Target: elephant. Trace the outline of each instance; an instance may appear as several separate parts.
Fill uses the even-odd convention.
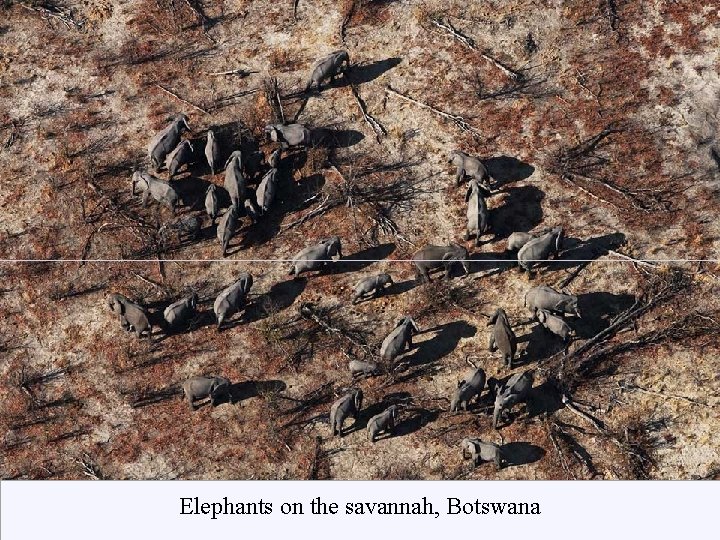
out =
[[[457,167],[456,178],[456,186],[460,185],[466,175],[476,180],[482,184],[487,184],[490,179],[490,176],[485,166],[479,158],[471,156],[464,152],[456,150],[449,154],[448,162],[453,164]]]
[[[148,146],[148,153],[156,172],[165,161],[168,154],[178,146],[182,135],[185,130],[191,131],[188,121],[188,117],[184,114],[178,114],[168,126],[152,138]]]
[[[128,331],[134,330],[138,338],[142,337],[146,332],[149,339],[152,333],[152,327],[149,321],[147,312],[140,306],[134,303],[122,294],[116,293],[109,295],[106,299],[108,307],[119,317],[122,328]]]
[[[368,422],[367,427],[368,437],[372,443],[375,443],[377,436],[380,432],[383,432],[391,434],[397,424],[399,413],[397,405],[392,405],[384,411],[372,417]]]
[[[245,299],[253,284],[253,278],[251,274],[243,272],[233,284],[226,288],[219,294],[214,303],[213,308],[217,321],[217,329],[220,330],[223,323],[227,318],[231,317],[240,310],[241,306],[245,303]]]
[[[234,236],[236,231],[238,220],[238,212],[235,206],[231,206],[221,217],[217,228],[217,237],[222,245],[222,254],[224,258],[226,256],[228,247],[230,242]]]
[[[486,374],[482,368],[477,368],[468,380],[459,381],[455,392],[451,401],[450,412],[456,412],[461,408],[466,411],[468,406],[473,398],[480,396],[485,386],[486,378]]]
[[[259,219],[260,214],[260,210],[252,199],[246,198],[244,202],[244,206],[245,212],[253,224],[257,223]]]
[[[214,377],[194,376],[185,381],[182,386],[184,395],[193,411],[198,408],[193,402],[209,397],[211,406],[215,406],[218,399],[227,396],[231,402],[233,397],[230,394],[231,384],[229,380],[223,377],[213,376]]]
[[[142,203],[144,207],[148,204],[150,197],[162,204],[170,208],[174,212],[179,204],[180,198],[176,190],[168,183],[155,177],[144,171],[136,171],[132,177],[132,193],[133,197],[137,193],[142,193]]]
[[[207,134],[207,140],[205,148],[205,156],[211,171],[211,175],[214,176],[216,172],[216,168],[220,163],[220,146],[213,131],[208,129]]]
[[[231,154],[226,163],[224,186],[231,198],[232,206],[239,210],[239,205],[246,197],[246,181],[242,172],[242,156],[241,151],[237,150]]]
[[[561,314],[566,313],[581,317],[580,313],[578,309],[578,296],[565,294],[556,291],[550,287],[542,285],[532,288],[525,293],[524,304],[534,315],[536,310],[541,309],[546,310],[552,313]]]
[[[269,163],[270,168],[277,169],[280,164],[282,156],[282,148],[278,148],[272,152],[268,160],[268,165]]]
[[[202,220],[196,216],[184,216],[162,226],[158,231],[161,241],[166,244],[169,234],[175,234],[177,242],[181,242],[185,239],[198,240],[202,227]]]
[[[268,211],[271,205],[274,200],[277,189],[278,178],[277,175],[278,171],[276,168],[272,168],[264,175],[256,191],[256,198],[258,206],[259,206],[261,215]]]
[[[362,405],[363,397],[363,392],[359,389],[352,389],[334,402],[331,407],[330,412],[330,422],[333,436],[337,435],[343,437],[343,423],[348,416],[352,416],[357,423]]]
[[[466,241],[470,239],[471,235],[475,234],[475,245],[479,245],[481,236],[490,230],[489,217],[489,213],[485,197],[489,193],[485,188],[481,188],[477,180],[473,178],[469,183],[465,199],[468,204],[467,209],[467,228],[465,238]]]
[[[380,273],[375,275],[364,278],[356,284],[353,294],[352,303],[356,304],[369,295],[372,298],[379,296],[387,286],[394,284],[390,275],[386,273]]]
[[[520,249],[531,240],[535,239],[536,237],[530,233],[524,232],[514,232],[508,237],[507,244],[507,251],[510,252],[516,251]]]
[[[293,146],[310,146],[311,142],[311,132],[305,125],[294,123],[292,124],[270,124],[265,127],[265,132],[269,134],[270,138],[273,142],[279,142],[283,150]]]
[[[368,377],[379,373],[378,365],[375,363],[358,360],[351,360],[348,364],[348,368],[354,378],[355,377],[363,376]]]
[[[206,191],[205,203],[205,208],[206,212],[210,217],[213,224],[219,213],[219,203],[217,193],[217,188],[215,184],[210,184]]]
[[[413,254],[412,259],[415,269],[415,278],[418,283],[431,281],[429,271],[441,267],[445,267],[445,279],[449,279],[452,265],[456,263],[460,262],[466,275],[470,272],[469,254],[467,249],[455,243],[447,246],[428,245],[422,249]]]
[[[562,248],[563,228],[559,227],[553,229],[541,236],[530,240],[520,248],[517,255],[518,263],[521,269],[530,272],[534,265],[541,261],[547,260],[552,255],[556,256]]]
[[[488,322],[488,326],[494,325],[489,342],[489,349],[491,353],[499,349],[503,355],[504,362],[507,368],[512,369],[512,364],[517,348],[517,340],[509,322],[506,313],[502,308],[498,308]]]
[[[561,317],[554,315],[550,311],[543,309],[537,309],[535,312],[535,316],[542,325],[544,327],[552,333],[560,337],[566,343],[568,343],[573,335],[573,330],[567,322]]]
[[[184,165],[188,165],[194,161],[194,148],[189,140],[183,140],[166,158],[166,164],[170,180],[172,180],[177,173]]]
[[[533,384],[533,375],[532,371],[528,371],[521,373],[517,373],[511,376],[503,388],[497,391],[495,400],[493,416],[493,427],[497,429],[500,420],[504,412],[511,409],[515,404],[519,403],[526,402]]]
[[[412,348],[412,336],[421,332],[411,317],[405,317],[400,319],[394,328],[384,340],[381,346],[380,355],[382,359],[388,362],[392,362],[396,358],[407,348],[408,350]]]
[[[197,293],[192,294],[167,306],[163,312],[163,316],[168,326],[172,331],[188,325],[196,313],[198,298]]]
[[[307,92],[315,86],[319,91],[323,82],[327,80],[333,81],[338,76],[345,73],[349,68],[349,55],[347,51],[343,50],[339,50],[333,52],[317,61],[314,66],[310,79],[306,87]]]
[[[338,236],[334,236],[327,239],[322,240],[316,244],[300,251],[294,258],[288,273],[290,275],[298,276],[303,272],[315,270],[319,270],[330,262],[335,255],[342,259],[342,252],[341,241]]]
[[[475,466],[485,462],[494,462],[497,471],[501,470],[503,466],[507,461],[503,454],[501,447],[495,443],[483,441],[477,438],[464,438],[461,443],[462,455],[463,459],[472,458]]]

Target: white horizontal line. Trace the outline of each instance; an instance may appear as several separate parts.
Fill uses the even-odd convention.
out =
[[[0,259],[0,263],[6,264],[21,263],[149,263],[165,262],[200,263],[213,262],[228,263],[273,262],[280,263],[307,262],[307,259],[180,259],[162,259],[155,258],[151,259]],[[569,259],[547,260],[527,260],[523,262],[544,263],[548,264],[559,263],[581,262],[596,263],[653,263],[657,264],[670,263],[720,263],[720,259],[622,259]],[[376,262],[397,263],[424,262],[437,262],[442,263],[447,261],[432,259],[341,259],[331,262],[354,263],[372,263]],[[458,259],[450,262],[493,263],[509,262],[518,263],[517,259]]]

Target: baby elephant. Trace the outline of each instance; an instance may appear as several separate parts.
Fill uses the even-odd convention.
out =
[[[206,195],[204,203],[206,212],[210,217],[213,224],[219,213],[219,202],[217,194],[217,189],[214,184],[210,184],[206,191]]]
[[[478,368],[468,380],[459,381],[454,395],[451,401],[450,412],[457,412],[461,408],[466,411],[468,406],[473,399],[480,396],[485,385],[486,379],[486,374],[482,368]]]
[[[535,315],[539,322],[548,330],[552,333],[560,337],[565,343],[569,342],[573,334],[573,331],[569,324],[561,317],[555,315],[544,309],[536,310]]]
[[[525,232],[512,232],[508,238],[507,243],[507,251],[510,252],[518,251],[520,249],[531,240],[532,240],[536,237],[529,233]]]
[[[542,261],[548,260],[551,255],[557,256],[562,248],[563,228],[555,228],[547,233],[539,237],[531,239],[519,249],[517,257],[519,266],[523,270],[530,272],[535,265]]]
[[[375,363],[358,360],[351,360],[348,364],[348,368],[351,373],[352,377],[358,377],[362,376],[369,377],[378,374],[378,365]]]
[[[517,347],[517,340],[508,320],[506,313],[502,308],[498,308],[488,322],[488,326],[494,325],[489,342],[489,351],[493,352],[498,349],[501,351],[506,367],[511,369]]]
[[[183,166],[191,164],[194,159],[193,155],[195,150],[189,140],[183,140],[166,158],[166,164],[171,181]]]
[[[496,429],[505,412],[511,410],[514,405],[518,403],[526,402],[533,384],[533,375],[532,371],[527,371],[523,373],[517,373],[511,377],[503,387],[497,391],[494,407],[493,418],[493,425]]]
[[[345,420],[348,416],[352,416],[357,423],[360,412],[362,406],[363,394],[362,390],[358,389],[352,389],[347,393],[332,404],[330,411],[330,422],[333,436],[337,435],[343,437],[342,427]]]
[[[414,321],[409,317],[405,317],[399,321],[393,330],[385,339],[382,344],[380,352],[381,358],[387,362],[391,362],[397,357],[406,349],[412,348],[412,336],[420,332]]]
[[[273,142],[279,142],[283,150],[293,146],[310,146],[311,142],[311,131],[305,126],[301,124],[290,124],[286,125],[280,124],[272,124],[265,127],[265,132],[269,134],[270,138]]]
[[[217,329],[219,330],[226,319],[237,313],[245,302],[246,297],[250,290],[253,284],[253,278],[251,274],[247,273],[241,273],[237,281],[222,291],[215,300],[213,308],[217,319]]]
[[[314,86],[319,89],[324,81],[329,80],[331,81],[340,75],[345,73],[349,68],[349,55],[347,51],[343,50],[339,50],[333,52],[317,61],[314,67],[309,81],[306,88],[306,92]]]
[[[211,175],[214,176],[216,172],[216,168],[220,165],[220,146],[216,138],[215,133],[211,130],[207,130],[207,140],[205,148],[205,156],[211,171]]]
[[[147,312],[140,306],[132,302],[127,298],[120,294],[116,293],[108,296],[106,300],[109,307],[119,317],[122,328],[128,331],[134,330],[138,338],[142,338],[144,333],[147,333],[147,337],[151,338],[152,328],[149,322]]]
[[[306,248],[298,253],[293,260],[292,266],[287,274],[297,276],[306,271],[320,270],[333,260],[334,256],[342,257],[342,250],[341,241],[338,235],[327,239],[322,240],[315,245]]]
[[[211,405],[215,407],[217,399],[226,396],[230,397],[230,381],[223,377],[214,377],[194,376],[184,382],[182,388],[192,411],[198,409],[194,402],[209,397]]]
[[[168,207],[174,212],[179,204],[180,198],[176,190],[168,183],[153,176],[146,172],[136,171],[132,177],[132,196],[138,193],[142,193],[142,205],[146,207],[151,197],[160,203]]]
[[[385,410],[385,411],[374,416],[368,421],[367,427],[368,437],[373,444],[376,440],[377,436],[381,431],[391,435],[398,421],[398,405],[392,405]]]
[[[238,211],[235,206],[231,206],[221,217],[217,228],[216,235],[222,246],[222,254],[224,258],[227,254],[228,248],[232,239],[235,235],[238,222]]]
[[[166,156],[178,146],[183,132],[190,129],[187,116],[183,114],[179,114],[168,126],[152,138],[148,146],[148,152],[152,163],[156,172],[160,167],[165,162]]]
[[[463,459],[472,458],[475,466],[485,462],[494,462],[498,472],[507,461],[504,457],[500,446],[494,443],[489,442],[485,442],[480,439],[474,438],[466,438],[461,441],[462,455]]]
[[[164,310],[163,315],[169,329],[174,330],[187,326],[195,315],[198,299],[197,293],[192,293],[191,295],[171,304]]]
[[[487,184],[490,178],[488,171],[480,159],[469,155],[461,151],[457,150],[450,153],[448,162],[453,164],[457,167],[456,178],[456,185],[459,186],[466,175],[478,181],[478,182]]]
[[[374,298],[380,295],[386,287],[393,284],[393,281],[390,275],[386,273],[382,273],[362,279],[355,287],[353,295],[352,303],[356,304],[364,299],[368,299],[366,295],[370,295],[370,298]]]
[[[524,300],[524,304],[534,315],[537,309],[543,309],[553,313],[561,314],[566,313],[580,317],[578,306],[578,297],[574,295],[570,295],[558,292],[550,287],[545,285],[534,287],[527,291]]]

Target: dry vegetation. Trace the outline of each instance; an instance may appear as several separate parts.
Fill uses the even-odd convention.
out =
[[[295,14],[291,2],[4,0],[0,36],[0,160],[4,174],[0,205],[0,247],[4,259],[73,259],[75,262],[2,263],[0,295],[0,476],[7,478],[715,478],[720,470],[718,396],[720,390],[718,268],[717,263],[645,263],[633,259],[715,259],[720,246],[719,193],[720,15],[716,1],[567,1],[299,0]],[[132,168],[146,163],[145,143],[175,112],[188,113],[198,145],[209,126],[234,146],[262,140],[262,127],[281,117],[328,129],[330,145],[285,157],[277,206],[258,227],[244,226],[226,262],[211,262],[221,251],[208,222],[201,240],[163,243],[157,229],[172,216],[155,204],[144,209],[129,191]],[[462,240],[465,200],[444,157],[455,147],[483,157],[501,186],[489,201],[497,237],[475,250],[472,276],[415,288],[406,258],[424,244]],[[532,280],[579,294],[583,317],[568,355],[527,319],[521,298],[532,283],[500,262],[508,233],[563,225],[570,240],[562,259],[593,258],[591,265],[560,260]],[[487,352],[487,314],[500,305],[508,312],[520,339],[522,369],[535,368],[538,388],[512,424],[496,433],[486,407],[462,414],[447,413],[451,392],[474,360],[492,376],[508,376],[499,358]],[[352,382],[346,368],[348,358],[374,358],[395,319],[411,314],[423,330],[402,371],[362,381],[368,408],[359,425],[390,402],[404,405],[398,436],[370,445],[362,429],[341,440],[329,438],[328,405]],[[140,341],[123,331],[102,300],[112,290],[137,300],[154,312],[192,290],[199,292],[203,314],[186,333]],[[285,263],[243,263],[242,259],[288,258],[314,239],[340,234],[345,255],[378,263],[340,263],[331,274],[288,280]],[[212,319],[212,299],[241,270],[256,276],[250,305],[241,322],[218,334]],[[190,413],[178,387],[190,375],[219,373],[236,383],[237,402]],[[316,57],[346,47],[353,63],[351,78],[305,100],[300,93]],[[497,473],[489,465],[475,469],[461,459],[458,442],[467,435],[510,444],[517,463]],[[223,182],[200,164],[179,179],[185,204],[180,213],[200,215],[206,182]],[[387,270],[398,283],[382,298],[352,307],[349,292],[360,276]]]

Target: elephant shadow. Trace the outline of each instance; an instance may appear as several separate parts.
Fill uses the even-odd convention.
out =
[[[391,296],[400,295],[407,292],[411,291],[415,286],[415,281],[411,279],[400,282],[393,282],[393,284],[386,288],[382,294],[382,296]]]
[[[348,434],[360,430],[366,429],[369,422],[372,417],[385,411],[389,406],[407,401],[412,398],[409,392],[402,391],[385,395],[381,400],[370,405],[362,409],[356,421],[351,425],[349,429],[344,430],[344,434]],[[376,440],[383,438],[390,438],[383,434],[383,436],[379,436]]]
[[[231,384],[228,392],[227,399],[230,403],[237,403],[255,397],[267,394],[282,392],[286,390],[287,386],[285,382],[278,380],[268,380],[264,381],[245,381]]]
[[[625,243],[627,237],[622,233],[617,232],[584,240],[568,237],[563,239],[563,250],[559,257],[552,264],[552,269],[573,268],[604,255],[608,254],[609,250],[617,249]]]
[[[470,273],[473,274],[484,272],[482,277],[487,277],[503,273],[503,272],[512,268],[516,263],[507,261],[508,257],[505,253],[489,252],[478,252],[470,255]]]
[[[268,292],[260,295],[249,305],[244,317],[247,322],[254,322],[266,318],[274,313],[281,311],[290,307],[306,288],[308,280],[302,276],[298,278],[274,283]]]
[[[170,181],[170,185],[175,189],[186,207],[192,210],[204,210],[204,201],[207,189],[211,182],[192,173],[181,178],[176,178]]]
[[[528,395],[526,403],[528,419],[544,414],[551,414],[563,408],[562,396],[555,382],[550,379],[541,384],[532,388]]]
[[[578,339],[590,339],[609,326],[613,318],[633,305],[635,297],[629,294],[615,294],[607,292],[592,292],[578,295],[578,307],[581,317],[567,320],[574,329]]]
[[[328,273],[335,274],[340,274],[359,271],[364,269],[377,262],[386,258],[395,251],[396,246],[393,242],[370,247],[355,253],[347,258],[350,260],[345,260],[341,259],[329,267]]]
[[[394,437],[399,437],[411,434],[417,431],[421,428],[436,420],[440,413],[436,410],[430,410],[423,408],[414,408],[410,411],[407,411],[408,414],[401,413],[403,417],[401,421],[396,425],[391,436]]]
[[[436,331],[436,335],[429,340],[414,344],[415,352],[408,356],[404,356],[398,364],[398,367],[403,366],[407,369],[435,362],[441,359],[454,351],[461,339],[471,337],[476,334],[477,328],[464,321],[453,321],[425,331],[421,332],[422,334]]]
[[[513,157],[503,155],[486,159],[483,162],[489,174],[495,181],[496,188],[508,183],[524,180],[532,176],[535,170],[533,166],[518,159]]]
[[[312,146],[319,146],[329,148],[348,148],[355,145],[364,139],[364,134],[356,130],[349,129],[316,128],[311,131],[311,141]]]
[[[535,186],[518,186],[505,189],[506,197],[502,206],[490,209],[490,223],[491,229],[494,234],[494,241],[506,238],[514,232],[528,232],[541,223],[543,218],[542,202],[545,197],[544,192]]]
[[[352,65],[348,73],[348,77],[349,81],[339,81],[341,83],[357,85],[370,82],[380,77],[386,72],[400,64],[403,60],[398,57],[393,57],[382,60],[376,61],[369,63]]]
[[[536,445],[525,442],[514,442],[501,445],[501,452],[506,461],[506,467],[525,465],[539,461],[547,453],[544,449]]]
[[[514,367],[519,367],[537,361],[541,361],[564,349],[565,345],[561,338],[549,331],[543,325],[538,323],[534,324],[530,332],[519,337],[518,342],[527,342],[527,345],[518,361],[514,362]]]

